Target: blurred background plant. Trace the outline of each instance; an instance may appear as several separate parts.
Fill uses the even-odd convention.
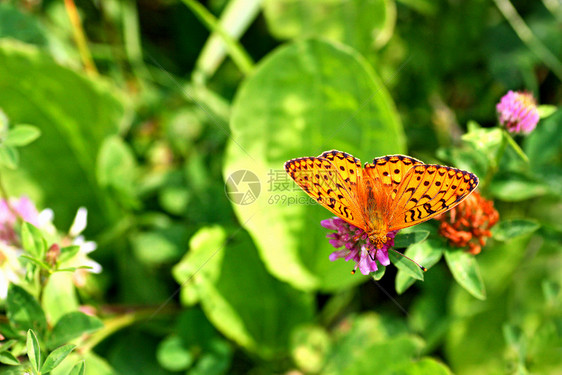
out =
[[[562,5],[555,1],[308,0],[56,1],[0,2],[0,298],[5,314],[1,320],[0,373],[105,374],[385,374],[562,373],[562,255],[561,197],[562,185],[561,39]],[[430,270],[422,274],[414,264],[389,252],[393,265],[382,267],[371,277],[349,273],[353,265],[328,259],[333,249],[320,222],[331,216],[291,184],[282,167],[286,159],[314,155],[337,148],[366,161],[385,154],[405,153],[429,163],[452,165],[475,172],[480,178],[479,193],[443,217],[397,234],[395,247]]]

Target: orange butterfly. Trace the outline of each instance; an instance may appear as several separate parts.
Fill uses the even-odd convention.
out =
[[[306,157],[289,160],[285,164],[286,171],[297,184],[310,196],[327,209],[348,223],[364,230],[377,249],[381,249],[388,239],[387,233],[415,225],[430,219],[454,207],[467,197],[479,185],[477,176],[469,172],[441,165],[429,165],[410,157],[402,155],[392,155],[375,158],[372,163],[366,163],[362,169],[359,159],[340,151],[333,150],[322,153],[319,157]]]

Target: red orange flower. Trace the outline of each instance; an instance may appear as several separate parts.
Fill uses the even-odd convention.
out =
[[[448,239],[450,244],[457,247],[468,247],[467,251],[475,255],[479,253],[486,242],[487,237],[491,236],[490,229],[496,224],[499,219],[499,213],[494,209],[493,202],[482,197],[479,193],[475,191],[461,203],[452,209],[438,217],[441,222],[439,232],[442,236]]]

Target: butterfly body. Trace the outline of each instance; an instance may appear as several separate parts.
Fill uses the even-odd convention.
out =
[[[382,247],[388,240],[387,236],[389,232],[412,226],[432,218],[452,208],[469,195],[478,186],[478,178],[472,173],[449,167],[438,165],[429,165],[410,157],[402,155],[392,155],[375,158],[372,163],[366,163],[362,168],[359,159],[340,151],[333,150],[325,152],[317,157],[308,157],[293,159],[285,163],[285,170],[305,192],[323,206],[342,219],[366,232],[370,239],[377,249]]]

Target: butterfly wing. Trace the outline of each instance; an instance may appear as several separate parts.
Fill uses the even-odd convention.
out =
[[[406,174],[398,186],[387,221],[389,231],[405,228],[428,220],[452,208],[458,204],[477,188],[478,182],[478,177],[469,172],[445,166],[420,164],[413,166]]]
[[[391,200],[395,198],[398,188],[398,187],[409,169],[416,165],[424,164],[422,162],[414,158],[402,155],[391,155],[375,158],[372,163],[366,163],[364,167],[364,173],[374,181],[376,187],[382,185],[388,190]]]
[[[285,169],[294,181],[311,197],[327,209],[347,222],[360,228],[364,228],[365,224],[357,200],[357,183],[361,180],[362,172],[360,160],[348,154],[336,150],[325,152],[318,157],[306,157],[293,159],[285,163]]]

